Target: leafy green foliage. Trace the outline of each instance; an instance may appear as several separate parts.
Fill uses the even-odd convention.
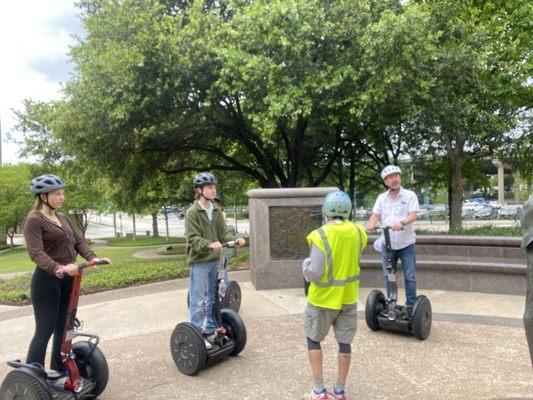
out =
[[[13,236],[20,227],[22,221],[30,210],[33,203],[33,197],[29,191],[30,173],[29,165],[23,164],[19,164],[14,166],[4,166],[0,167],[0,229],[10,238],[11,246],[13,246]]]

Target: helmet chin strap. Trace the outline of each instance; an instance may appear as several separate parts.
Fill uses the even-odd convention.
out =
[[[46,193],[45,196],[46,196],[46,200],[43,200],[41,199],[46,206],[52,211],[54,211],[57,209],[55,208],[49,204],[48,199],[48,193]]]
[[[200,187],[201,188],[200,195],[202,197],[206,200],[209,201],[214,201],[211,199],[206,198],[203,194],[203,187],[204,186]]]

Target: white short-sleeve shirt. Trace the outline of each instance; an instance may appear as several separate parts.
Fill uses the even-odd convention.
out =
[[[372,212],[380,215],[380,223],[386,226],[390,226],[405,219],[409,212],[419,212],[420,208],[417,196],[413,191],[401,187],[397,197],[394,201],[389,190],[379,195],[373,208]],[[397,250],[402,249],[416,242],[416,236],[414,231],[413,224],[407,224],[402,231],[391,231],[391,245],[393,250]],[[376,243],[380,252],[382,244],[384,244],[383,233]]]

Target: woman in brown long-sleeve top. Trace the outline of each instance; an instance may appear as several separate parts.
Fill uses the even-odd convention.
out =
[[[35,333],[30,345],[27,358],[27,363],[38,363],[44,367],[46,349],[52,333],[54,334],[51,363],[51,369],[66,374],[65,368],[61,359],[60,348],[63,335],[69,296],[72,288],[73,278],[78,272],[78,268],[74,263],[78,254],[88,260],[95,259],[96,256],[85,241],[74,228],[66,216],[56,211],[63,205],[65,198],[64,189],[66,185],[60,178],[54,175],[42,175],[32,180],[30,187],[32,194],[36,196],[35,206],[26,219],[24,226],[24,234],[27,250],[31,259],[37,266],[33,274],[31,282],[31,297],[34,310],[36,326]]]

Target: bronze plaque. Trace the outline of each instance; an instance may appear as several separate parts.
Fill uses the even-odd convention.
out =
[[[269,210],[270,256],[273,259],[302,259],[308,256],[309,250],[305,239],[310,232],[322,225],[322,211],[321,206],[271,206]]]

